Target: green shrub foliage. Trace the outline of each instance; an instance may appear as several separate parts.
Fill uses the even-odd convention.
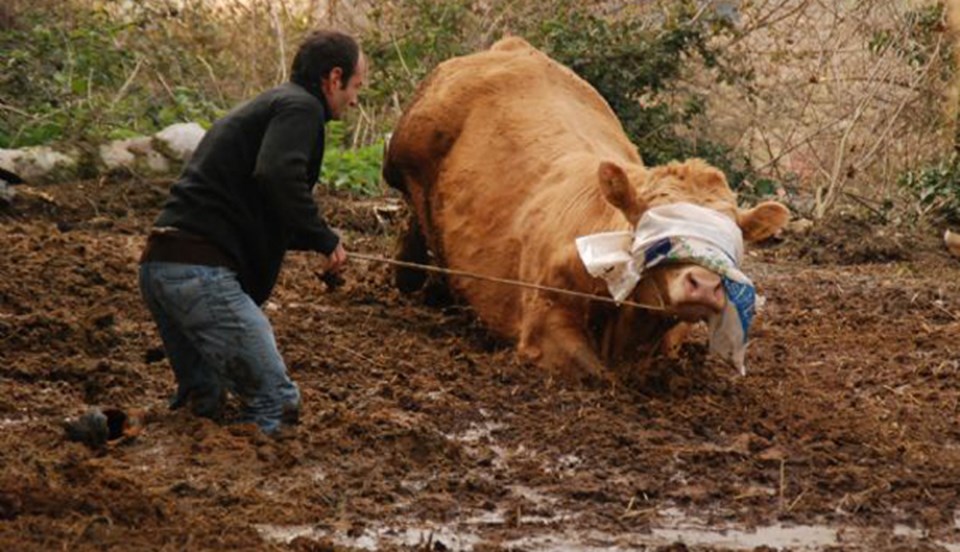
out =
[[[351,148],[346,144],[346,130],[343,123],[338,121],[332,121],[327,124],[326,137],[326,146],[320,181],[333,189],[350,192],[360,195],[379,195],[382,191],[380,178],[385,144],[382,139],[372,144]]]
[[[905,173],[899,179],[899,185],[914,197],[916,208],[916,216],[921,217],[930,215],[951,223],[960,223],[960,156],[956,152],[938,162],[916,170]]]
[[[102,10],[77,7],[65,3],[22,10],[11,28],[0,30],[0,58],[4,67],[0,73],[0,102],[7,106],[0,121],[0,147],[10,148],[64,141],[82,144],[95,144],[104,140],[152,133],[172,123],[190,120],[208,126],[213,119],[223,113],[223,106],[214,102],[209,90],[186,79],[164,79],[159,69],[165,59],[160,53],[137,41],[149,14],[117,21]],[[145,86],[141,77],[148,72],[153,86]]]
[[[353,127],[332,127],[322,179],[334,187],[365,193],[378,193],[383,140],[420,81],[442,60],[482,49],[506,34],[520,35],[588,80],[611,104],[648,165],[695,156],[703,157],[724,170],[735,187],[747,177],[758,187],[747,160],[725,145],[705,140],[698,131],[709,117],[705,98],[678,85],[685,73],[707,70],[718,79],[750,78],[715,48],[716,39],[734,32],[728,17],[696,0],[677,0],[646,3],[651,8],[606,12],[599,3],[568,0],[486,3],[467,0],[409,0],[371,3],[360,37],[373,68],[364,95],[363,133],[355,133]],[[198,0],[188,0],[175,9],[160,0],[139,2],[123,17],[110,16],[96,2],[39,0],[36,6],[23,4],[13,25],[0,29],[0,147],[18,147],[59,141],[93,146],[106,140],[153,133],[171,123],[194,120],[206,126],[234,105],[280,80],[282,67],[271,17],[283,18],[287,65],[300,36],[312,26],[308,17],[271,8],[267,0],[232,14],[235,20],[218,22],[216,13]]]
[[[685,70],[699,69],[713,71],[718,79],[749,79],[749,72],[734,70],[734,62],[723,59],[720,51],[711,45],[715,38],[735,33],[729,15],[702,6],[702,2],[683,0],[663,3],[662,9],[607,15],[590,3],[567,1],[546,2],[537,13],[511,11],[509,6],[499,13],[473,11],[468,1],[413,0],[396,9],[393,2],[373,11],[374,24],[364,39],[365,48],[375,63],[369,96],[385,103],[394,93],[409,99],[415,86],[440,60],[482,49],[506,33],[518,34],[582,76],[600,92],[615,111],[647,164],[653,165],[696,156],[704,158],[726,172],[731,183],[736,188],[747,178],[759,183],[746,158],[725,145],[700,138],[695,128],[707,118],[705,97],[686,91],[679,94],[676,85]],[[488,21],[497,21],[503,29],[491,29]]]

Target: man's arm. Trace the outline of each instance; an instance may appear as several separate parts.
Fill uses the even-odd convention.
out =
[[[296,238],[298,248],[318,251],[329,256],[338,246],[340,239],[328,226],[321,216],[311,193],[311,184],[308,180],[308,165],[311,152],[323,147],[322,124],[322,106],[310,98],[281,97],[276,100],[275,112],[266,130],[256,163],[254,178],[261,187],[265,198],[276,211],[280,219]]]

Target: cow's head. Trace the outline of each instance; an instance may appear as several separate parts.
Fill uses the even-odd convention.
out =
[[[731,190],[722,172],[699,159],[694,159],[681,163],[675,162],[651,169],[640,166],[623,167],[611,162],[601,162],[598,172],[600,189],[608,202],[621,211],[633,228],[647,209],[660,205],[681,202],[690,203],[715,210],[732,219],[740,228],[745,242],[756,242],[769,238],[785,226],[789,219],[789,210],[778,202],[766,201],[750,209],[738,209],[735,195]],[[658,265],[646,272],[634,292],[633,300],[646,304],[662,304],[673,314],[688,322],[702,320],[724,309],[726,296],[721,278],[718,274],[695,264]]]

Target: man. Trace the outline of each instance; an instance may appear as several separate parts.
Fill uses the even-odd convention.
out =
[[[315,250],[326,257],[325,272],[337,273],[347,258],[339,237],[326,225],[311,194],[319,174],[324,148],[324,124],[357,104],[357,96],[366,76],[366,61],[355,39],[336,31],[316,31],[305,39],[294,58],[290,82],[267,91],[218,120],[206,134],[175,185],[147,240],[140,267],[140,290],[156,323],[178,384],[170,408],[188,405],[194,414],[218,419],[227,391],[239,397],[243,407],[241,421],[255,423],[266,433],[275,432],[283,423],[295,421],[301,404],[298,387],[288,376],[270,324],[259,306],[271,295],[286,250]]]

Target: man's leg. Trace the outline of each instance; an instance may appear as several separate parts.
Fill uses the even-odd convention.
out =
[[[200,348],[224,349],[220,355],[223,360],[222,374],[228,385],[243,403],[242,421],[256,423],[266,434],[277,430],[282,422],[296,422],[300,406],[300,393],[298,387],[288,376],[286,368],[277,346],[271,324],[261,309],[242,289],[234,273],[229,272],[227,277],[216,279],[211,285],[216,286],[218,303],[211,305],[211,309],[217,319],[220,331],[206,340],[207,345]],[[214,337],[223,337],[224,342],[215,342]]]
[[[265,432],[275,431],[284,419],[294,419],[299,409],[300,397],[298,388],[289,378],[275,341],[271,325],[261,310],[242,289],[234,272],[226,268],[160,263],[153,263],[155,268],[162,265],[162,275],[156,279],[166,289],[160,300],[165,311],[178,322],[178,327],[202,357],[205,365],[214,367],[225,386],[236,394],[244,404],[243,420],[256,423]]]
[[[176,296],[177,278],[164,278],[164,268],[156,263],[148,263],[141,266],[139,282],[142,296],[157,325],[159,333],[164,345],[164,349],[173,369],[178,388],[170,403],[170,409],[177,409],[189,404],[192,412],[196,415],[215,419],[220,416],[226,391],[215,367],[206,363],[200,353],[182,330],[177,315],[183,310],[178,308],[169,314],[164,305],[169,305]]]
[[[246,345],[241,353],[228,362],[225,376],[243,403],[243,421],[255,423],[268,433],[278,428],[281,423],[295,423],[298,419],[300,407],[300,393],[296,384],[289,378],[285,365],[277,347],[273,331],[268,319],[246,294],[242,294],[246,304],[236,305],[243,320],[242,338]]]

